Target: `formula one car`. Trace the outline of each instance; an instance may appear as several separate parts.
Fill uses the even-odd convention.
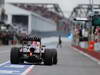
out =
[[[46,66],[47,65],[57,64],[57,52],[55,48],[50,49],[45,47],[46,46],[41,44],[41,39],[37,37],[32,38],[28,37],[26,39],[25,37],[22,41],[22,47],[17,48],[19,47],[14,47],[11,49],[10,56],[10,60],[11,64],[19,64],[24,63],[24,61],[32,63],[38,63],[39,64],[43,62]]]

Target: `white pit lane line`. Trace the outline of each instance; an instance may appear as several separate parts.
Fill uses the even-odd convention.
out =
[[[7,61],[1,64],[0,63],[0,67],[10,62],[11,61]]]
[[[25,70],[25,71],[20,74],[23,75],[27,75],[30,71],[31,73],[32,69],[36,66],[35,65],[31,65],[30,67]],[[10,61],[7,61],[1,64],[0,63],[0,67],[8,63],[10,63]],[[14,71],[9,71],[9,73],[12,72]]]

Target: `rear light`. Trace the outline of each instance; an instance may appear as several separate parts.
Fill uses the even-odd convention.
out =
[[[20,49],[20,52],[23,52],[23,49]]]
[[[32,52],[31,51],[29,55],[32,56]]]

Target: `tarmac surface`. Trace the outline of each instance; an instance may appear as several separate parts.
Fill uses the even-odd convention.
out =
[[[27,75],[100,75],[100,65],[95,62],[87,57],[81,54],[73,49],[70,44],[70,41],[63,41],[62,48],[58,47],[60,48],[57,48],[58,54],[58,63],[59,64],[50,66],[40,65],[35,65],[33,68]],[[10,50],[12,46],[0,46],[0,63],[2,63],[8,61],[10,58]],[[55,48],[57,44],[56,40],[54,43],[53,41],[49,43],[52,43],[47,45],[50,45],[55,46]]]

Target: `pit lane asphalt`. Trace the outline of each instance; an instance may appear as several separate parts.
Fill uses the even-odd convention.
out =
[[[59,64],[50,66],[40,65],[35,65],[35,66],[32,70],[28,75],[100,75],[100,65],[98,65],[98,64],[87,57],[79,53],[72,48],[70,47],[70,43],[68,40],[67,42],[63,42],[63,47],[61,48],[57,48],[58,54],[58,63]],[[10,52],[10,50],[12,46],[0,46],[0,63],[1,63],[5,62],[9,60]],[[56,46],[56,43],[51,44]]]
[[[10,50],[11,46],[2,46],[1,44],[0,49],[0,64],[9,60],[10,54]]]

